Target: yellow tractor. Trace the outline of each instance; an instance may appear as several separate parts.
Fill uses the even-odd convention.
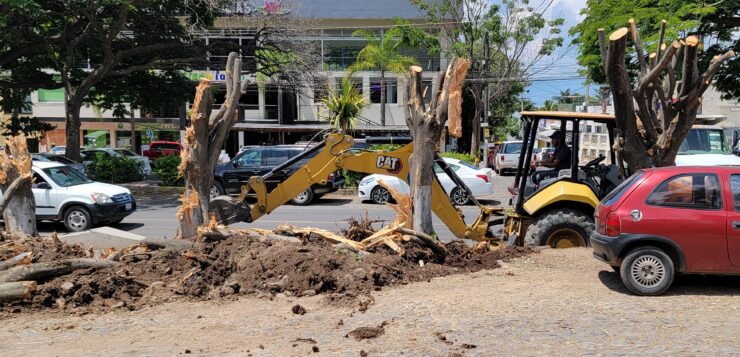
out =
[[[622,181],[612,150],[614,137],[615,121],[613,116],[604,114],[565,112],[544,112],[521,112],[521,119],[524,125],[523,141],[513,185],[509,190],[512,195],[510,206],[505,212],[503,233],[510,244],[526,244],[534,246],[548,245],[554,248],[562,248],[588,245],[590,235],[594,228],[594,211],[600,200]],[[545,172],[535,170],[533,163],[537,161],[533,153],[538,140],[547,139],[549,133],[563,139],[561,145],[567,145],[570,150],[570,168],[552,169]],[[579,155],[584,144],[580,142],[581,134],[587,126],[596,127],[591,124],[606,124],[606,135],[609,141],[600,144],[610,156],[609,166],[603,163],[607,158],[601,155],[585,163],[579,163]],[[593,138],[604,137],[595,133],[588,132],[583,134],[589,145],[593,145]]]

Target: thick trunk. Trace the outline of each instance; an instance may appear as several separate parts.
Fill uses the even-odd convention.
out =
[[[483,110],[483,104],[482,95],[480,92],[481,88],[476,88],[475,101],[475,110],[473,118],[471,134],[471,141],[470,154],[476,157],[478,156],[480,148],[481,122],[481,117]]]
[[[34,281],[22,281],[20,282],[4,283],[0,283],[0,303],[7,303],[19,300],[29,299],[36,290],[37,288],[37,283]]]
[[[132,111],[130,120],[131,130],[131,139],[130,143],[132,151],[140,155],[140,151],[136,143],[136,135],[135,120],[135,116]]]
[[[77,162],[81,162],[80,149],[80,130],[81,126],[80,117],[80,112],[82,104],[81,100],[77,100],[76,98],[68,98],[66,105],[66,141],[65,156]]]
[[[435,149],[439,134],[434,133],[430,127],[421,127],[416,129],[416,135],[414,138],[414,150],[411,165],[411,183],[414,188],[412,197],[414,205],[413,214],[413,229],[417,231],[429,234],[433,232],[431,209],[432,201],[433,164],[435,156]]]
[[[386,99],[385,76],[385,72],[380,70],[380,86],[381,84],[380,93],[380,106],[381,104],[380,113],[380,121],[382,127],[386,126],[386,111],[385,113],[386,105]]]

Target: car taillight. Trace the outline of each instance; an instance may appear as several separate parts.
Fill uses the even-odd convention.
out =
[[[503,154],[501,157],[501,161],[505,161],[505,157]]]
[[[616,213],[612,212],[607,216],[605,223],[605,235],[612,237],[616,237],[620,235],[621,231],[621,221],[619,217]]]
[[[483,174],[479,175],[476,175],[476,177],[480,178],[486,182],[487,184],[489,181],[489,177],[486,175],[482,175]]]

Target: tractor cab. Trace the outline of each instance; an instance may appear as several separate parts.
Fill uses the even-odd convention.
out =
[[[593,213],[600,200],[621,182],[612,148],[614,137],[615,121],[613,115],[569,112],[522,112],[521,116],[524,126],[522,145],[513,186],[509,190],[512,195],[506,217],[504,231],[510,242],[533,245],[548,245],[556,247],[587,246],[593,227]],[[555,146],[555,153],[549,158],[537,158],[534,154],[538,146]]]

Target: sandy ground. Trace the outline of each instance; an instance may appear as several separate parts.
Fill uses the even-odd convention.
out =
[[[272,300],[247,297],[234,301],[173,303],[131,312],[124,311],[74,316],[54,312],[18,315],[0,322],[0,356],[170,356],[175,355],[278,356],[321,355],[360,356],[364,351],[368,355],[429,355],[440,356],[463,355],[700,355],[723,356],[740,354],[740,277],[682,277],[667,295],[659,297],[637,297],[628,294],[609,267],[593,259],[589,249],[550,250],[511,262],[501,269],[446,277],[389,289],[374,293],[375,304],[363,313],[352,307],[329,306],[321,297],[300,298],[278,297]],[[358,341],[346,335],[355,328],[380,325],[385,321],[384,334],[376,338]],[[297,302],[306,308],[307,314],[297,315],[290,311]]]

